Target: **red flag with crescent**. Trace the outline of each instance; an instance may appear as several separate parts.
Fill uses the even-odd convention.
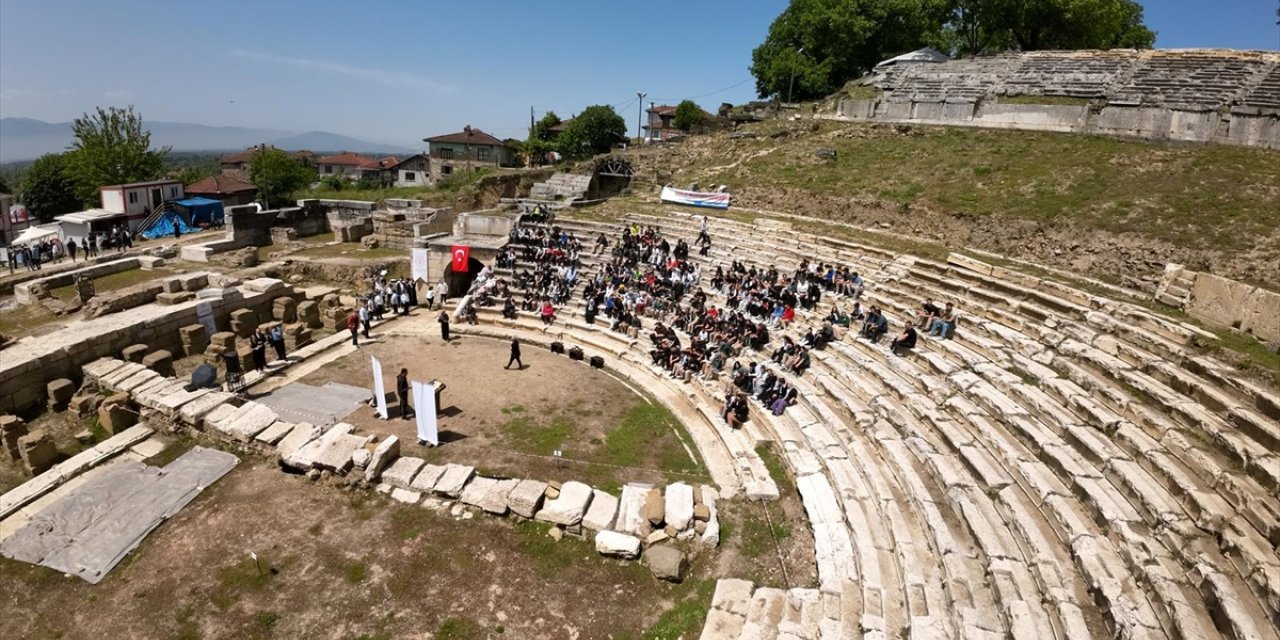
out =
[[[470,247],[462,245],[454,245],[451,249],[451,268],[454,273],[468,273],[469,255]]]

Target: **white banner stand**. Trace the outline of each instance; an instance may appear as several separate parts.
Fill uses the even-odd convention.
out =
[[[382,373],[382,367],[379,359],[375,356],[371,356],[371,365],[373,377],[373,389],[375,396],[375,408],[376,412],[382,419],[387,420],[389,416],[386,401],[386,395]]]
[[[429,250],[426,248],[413,248],[411,251],[411,276],[415,283],[420,282],[429,282]]]
[[[412,381],[412,386],[415,405],[415,413],[417,432],[417,437],[420,443],[428,443],[433,446],[439,446],[437,410],[434,384]]]

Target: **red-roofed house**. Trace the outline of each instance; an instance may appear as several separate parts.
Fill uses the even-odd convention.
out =
[[[392,156],[388,156],[381,159],[372,159],[358,166],[359,174],[359,179],[374,181],[383,186],[389,186],[395,183],[396,177],[396,168],[400,162],[399,158]]]
[[[358,179],[361,175],[361,167],[370,165],[378,161],[353,152],[343,152],[338,154],[319,158],[316,162],[321,177],[340,176],[352,179]]]
[[[209,177],[186,186],[185,191],[186,196],[197,196],[219,200],[226,206],[246,204],[253,202],[258,192],[257,187],[234,176],[226,175]]]
[[[431,137],[423,140],[429,144],[430,171],[431,179],[433,184],[457,172],[487,168],[510,167],[519,166],[517,150],[501,140],[477,128],[466,126],[463,131]]]
[[[220,160],[220,167],[222,175],[235,177],[241,180],[248,180],[249,165],[256,153],[264,147],[256,145],[242,151],[224,156]],[[314,155],[311,151],[299,151],[289,153],[290,156],[307,164],[311,165]]]

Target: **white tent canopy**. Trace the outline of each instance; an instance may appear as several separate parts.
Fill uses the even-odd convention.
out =
[[[37,226],[30,227],[12,240],[11,244],[25,244],[39,241],[50,236],[59,236],[61,229],[60,225],[54,224],[49,225]]]

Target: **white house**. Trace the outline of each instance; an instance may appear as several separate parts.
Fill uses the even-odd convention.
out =
[[[425,187],[430,186],[430,173],[429,158],[424,154],[416,154],[399,162],[396,168],[396,174],[395,187]]]
[[[184,188],[181,181],[167,179],[101,187],[100,194],[102,209],[111,212],[128,214],[131,218],[137,216],[144,217],[167,201],[175,201],[184,198]]]

